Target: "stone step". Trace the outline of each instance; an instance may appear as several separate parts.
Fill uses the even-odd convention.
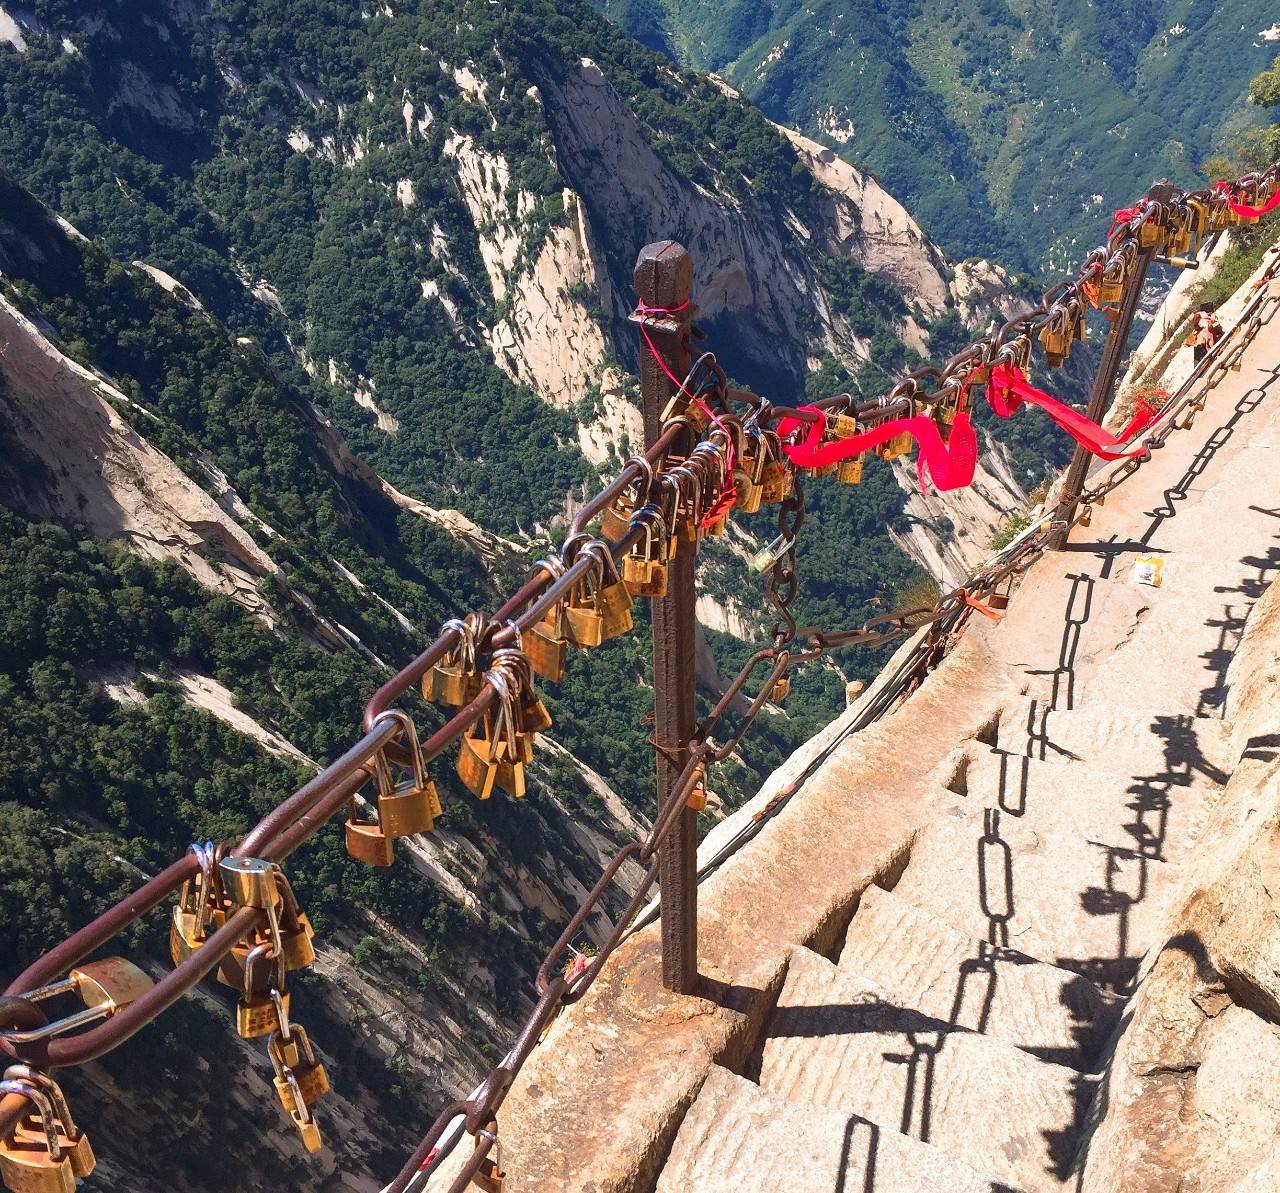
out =
[[[1223,720],[1215,717],[1170,713],[1158,709],[1126,710],[1122,701],[1108,701],[1105,690],[1091,692],[1088,703],[1075,708],[1054,708],[1035,698],[1025,698],[1003,712],[995,736],[996,749],[1013,754],[1024,754],[1047,761],[1088,760],[1100,765],[1122,759],[1125,765],[1146,773],[1188,772],[1223,785],[1236,763],[1229,749],[1229,728]]]
[[[965,757],[959,779],[950,784],[951,789],[962,791],[971,812],[990,807],[1039,830],[1072,832],[1103,843],[1139,850],[1153,858],[1167,861],[1181,858],[1199,835],[1213,806],[1221,796],[1222,787],[1202,773],[1172,770],[1156,775],[1122,759],[1101,759],[1056,765],[1025,756],[981,748]]]
[[[786,983],[769,1027],[762,1058],[760,1086],[774,1097],[838,1110],[929,1143],[976,1169],[1031,1193],[1059,1193],[1074,1158],[1083,1110],[1094,1092],[1096,1079],[1044,1061],[1005,1043],[897,1006],[888,992],[863,976],[842,969],[803,948],[793,953]]]
[[[1074,971],[1109,992],[1126,993],[1146,950],[1160,941],[1163,906],[1176,879],[1177,868],[1143,855],[1123,834],[1111,841],[1078,828],[1032,824],[996,809],[985,809],[959,796],[916,835],[907,867],[893,893],[972,937],[1012,948],[1033,958]]]
[[[1101,993],[1081,975],[975,939],[892,893],[873,885],[863,894],[837,963],[840,971],[858,974],[875,982],[895,1004],[951,1025],[977,1031],[1016,1046],[1040,1059],[1090,1072],[1122,1012],[1119,1000]]]
[[[935,1147],[845,1112],[774,1099],[758,1086],[715,1065],[685,1117],[657,1184],[658,1193],[857,1193],[1020,1193],[1014,1187],[979,1173]]]

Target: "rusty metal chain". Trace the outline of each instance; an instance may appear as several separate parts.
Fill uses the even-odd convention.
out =
[[[1050,524],[1043,519],[931,608],[880,616],[841,632],[798,626],[791,608],[800,589],[796,544],[806,514],[800,472],[788,459],[775,429],[783,416],[805,423],[815,417],[731,388],[715,357],[706,352],[694,362],[657,443],[627,463],[572,519],[562,552],[535,564],[527,582],[493,613],[447,622],[437,640],[380,688],[366,706],[362,739],[257,824],[236,847],[198,847],[26,968],[0,998],[0,1054],[36,1073],[85,1063],[121,1044],[216,969],[244,984],[244,1020],[270,1031],[282,1101],[302,1130],[313,1123],[308,1106],[323,1084],[301,1028],[289,1021],[284,973],[304,956],[311,931],[287,889],[279,864],[371,784],[376,791],[378,819],[370,825],[349,811],[348,838],[393,837],[428,827],[440,804],[424,768],[455,742],[499,742],[514,752],[505,765],[520,771],[519,749],[541,724],[526,651],[532,638],[573,610],[584,634],[609,617],[621,566],[661,563],[660,554],[675,537],[721,533],[731,500],[778,483],[778,538],[764,550],[765,594],[776,614],[768,644],[749,659],[689,743],[686,764],[644,837],[625,845],[610,861],[539,968],[536,1006],[509,1053],[469,1098],[446,1109],[388,1189],[398,1193],[422,1182],[443,1153],[440,1143],[456,1119],[476,1141],[475,1152],[452,1187],[456,1193],[494,1161],[497,1113],[516,1074],[559,1009],[583,996],[629,929],[657,879],[656,851],[704,780],[707,763],[727,758],[786,680],[790,667],[840,648],[885,644],[924,628],[927,633],[895,677],[895,697],[924,679],[982,598],[1000,595],[1046,551]],[[916,369],[879,397],[864,401],[846,393],[816,404],[824,413],[873,425],[918,409],[955,410],[984,372],[999,362],[1027,364],[1036,335],[1051,353],[1089,307],[1105,308],[1152,234],[1181,253],[1193,252],[1207,232],[1234,222],[1228,199],[1261,205],[1280,187],[1280,164],[1220,189],[1183,192],[1164,202],[1144,199],[1113,226],[1104,246],[1088,254],[1076,276],[1045,291],[1040,301],[938,367]],[[1176,427],[1190,425],[1208,390],[1232,367],[1280,303],[1260,288],[1233,333],[1218,343],[1154,425],[1144,456],[1122,461],[1083,493],[1079,519],[1142,465]],[[83,960],[187,885],[193,894],[173,910],[183,943],[172,972],[155,984],[119,968],[95,973]],[[424,742],[394,702],[425,679],[449,689],[451,660],[490,659],[488,671],[462,669],[452,717]],[[575,939],[627,860],[644,866],[644,876],[596,957],[571,959]],[[108,993],[90,1018],[76,1014],[49,1024],[39,1000],[96,979]],[[711,740],[730,707],[761,666],[768,675],[735,729],[716,746]],[[9,1091],[0,1100],[0,1147],[9,1138],[29,1102]],[[269,981],[256,988],[257,961],[235,969],[234,957],[271,958]],[[220,869],[238,876],[240,899],[227,899],[214,878]],[[628,610],[612,609],[618,633],[631,625]],[[1280,274],[1277,256],[1259,286]],[[604,516],[599,535],[587,528]]]

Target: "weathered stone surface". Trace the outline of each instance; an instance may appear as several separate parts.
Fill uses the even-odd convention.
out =
[[[805,950],[796,950],[765,1046],[761,1070],[761,1087],[778,1098],[836,1109],[927,1141],[963,1161],[1033,1193],[1058,1191],[1075,1154],[1076,1133],[1094,1080],[1064,1067],[1044,1062],[1008,1044],[899,1007],[884,989]]]
[[[864,893],[838,961],[839,969],[875,982],[896,1005],[915,1010],[935,1020],[981,1032],[1055,1063],[1088,1071],[1118,1021],[1120,1005],[1077,974],[965,935],[897,896],[873,885]]]
[[[1000,810],[986,810],[959,799],[947,808],[945,815],[922,829],[912,847],[911,861],[894,892],[970,936],[1011,947],[1034,958],[1077,972],[1100,986],[1119,993],[1133,979],[1144,952],[1160,938],[1164,901],[1174,877],[1167,864],[1144,857],[1121,833],[1095,840],[1077,830],[1031,825]]]
[[[877,1193],[1018,1193],[1008,1185],[981,1175],[939,1149],[863,1119],[769,1097],[760,1087],[721,1068],[713,1067],[694,1105],[687,1114],[657,1186],[657,1193],[775,1193],[783,1189],[802,1189],[807,1193],[847,1193],[872,1188]]]

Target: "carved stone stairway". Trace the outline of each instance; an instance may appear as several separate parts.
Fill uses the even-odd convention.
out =
[[[659,1193],[765,1193],[803,1189],[807,1193],[1058,1192],[1070,1176],[1106,1052],[1144,953],[1156,940],[1170,880],[1227,775],[1203,756],[1222,741],[1221,721],[1195,717],[1196,767],[1181,766],[1174,755],[1183,743],[1153,732],[1150,719],[1112,718],[1108,711],[1108,675],[1096,676],[1100,713],[1053,709],[1039,696],[1005,711],[990,746],[974,741],[946,763],[942,813],[922,829],[893,891],[874,886],[864,893],[834,962],[803,948],[793,953],[786,981],[747,1079],[716,1068],[687,1114],[658,1184]]]

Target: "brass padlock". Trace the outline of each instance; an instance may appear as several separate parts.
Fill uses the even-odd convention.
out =
[[[564,606],[558,602],[524,636],[524,647],[534,671],[543,678],[559,684],[563,679],[567,654],[568,641],[564,630]]]
[[[773,681],[769,697],[770,702],[778,706],[782,705],[789,695],[791,688],[791,681],[788,674],[783,674]]]
[[[209,935],[225,924],[227,901],[221,887],[216,868],[217,849],[211,841],[202,845],[198,843],[190,847],[200,865],[200,869],[194,877],[183,884],[178,903],[173,910],[170,925],[170,953],[175,967],[205,943]]]
[[[16,1065],[7,1070],[0,1084],[0,1094],[14,1094],[26,1098],[33,1110],[21,1119],[8,1139],[0,1140],[0,1179],[11,1193],[74,1193],[77,1181],[92,1175],[96,1161],[87,1136],[76,1128],[62,1090],[48,1075],[24,1065]]]
[[[1064,321],[1059,318],[1053,318],[1039,330],[1039,338],[1044,350],[1047,364],[1051,367],[1061,367],[1067,358],[1071,341]]]
[[[668,548],[666,542],[665,526],[656,507],[646,507],[653,512],[646,520],[644,537],[632,549],[623,561],[622,578],[632,596],[665,597],[667,592],[667,568]]]
[[[244,987],[236,1009],[236,1032],[244,1039],[262,1038],[282,1029],[281,1017],[288,1018],[291,999],[278,958],[271,958],[269,946],[259,945],[250,954],[246,963]],[[260,981],[259,974],[265,963],[270,974],[265,985]]]
[[[852,485],[860,484],[862,478],[865,452],[840,461],[837,471],[837,482]]]
[[[392,865],[394,858],[393,838],[385,833],[379,824],[363,822],[356,818],[353,806],[344,827],[346,851],[353,859],[366,865],[384,867]]]
[[[908,432],[903,432],[876,446],[872,450],[879,456],[887,461],[907,455],[911,452],[914,442],[913,436]]]
[[[402,728],[412,763],[411,777],[399,783],[395,783],[386,754],[381,751],[375,759],[375,777],[379,826],[385,835],[395,838],[431,831],[436,817],[443,813],[435,784],[426,776],[415,726],[411,718],[401,710],[388,710],[378,716],[373,724],[389,719],[396,721]]]
[[[704,763],[700,763],[696,769],[693,783],[686,797],[686,807],[691,810],[697,812],[705,810],[708,800],[706,767]]]
[[[628,533],[631,521],[636,509],[635,501],[629,494],[623,493],[601,515],[600,535],[610,542],[618,542]]]
[[[323,1064],[318,1061],[306,1031],[299,1025],[291,1024],[288,1038],[279,1032],[273,1033],[268,1044],[268,1054],[276,1074],[274,1084],[283,1108],[289,1114],[308,1152],[318,1151],[321,1144],[319,1132],[310,1108],[330,1091],[331,1087]]]
[[[102,1009],[108,1016],[134,1002],[152,989],[154,983],[150,976],[133,963],[123,958],[111,957],[80,966],[70,971],[69,980],[87,1007]]]
[[[1166,238],[1165,228],[1148,217],[1140,226],[1138,232],[1138,242],[1139,248],[1144,249],[1158,248]]]
[[[1108,267],[1098,285],[1098,302],[1103,305],[1112,305],[1120,302],[1124,299],[1126,286],[1126,272],[1122,259]]]
[[[458,759],[455,767],[457,775],[467,789],[480,799],[486,800],[491,797],[495,783],[497,767],[495,759],[490,715],[487,713],[465,731],[461,739]]]
[[[631,597],[624,582],[618,575],[612,555],[604,544],[597,540],[585,546],[584,551],[594,556],[600,566],[589,571],[583,584],[574,590],[565,609],[567,639],[579,648],[597,647],[607,640],[632,630]]]
[[[479,693],[481,682],[476,661],[477,644],[484,629],[483,621],[476,615],[470,615],[465,619],[451,619],[444,624],[442,631],[454,631],[460,637],[457,646],[434,665],[422,679],[422,695],[429,701],[452,707],[461,707],[471,702]]]
[[[239,906],[256,908],[265,910],[278,907],[282,901],[278,880],[279,867],[274,863],[253,857],[231,856],[219,861],[219,871],[223,887],[230,901]]]
[[[743,442],[734,476],[737,495],[736,507],[742,514],[752,514],[758,512],[763,501],[762,477],[765,460],[765,452],[758,438],[748,446],[748,437],[744,435]]]
[[[506,1174],[495,1160],[486,1157],[477,1173],[472,1178],[472,1183],[484,1193],[503,1193],[505,1182]]]
[[[779,504],[786,500],[794,490],[794,476],[779,459],[771,458],[765,462],[762,472],[762,504]]]

